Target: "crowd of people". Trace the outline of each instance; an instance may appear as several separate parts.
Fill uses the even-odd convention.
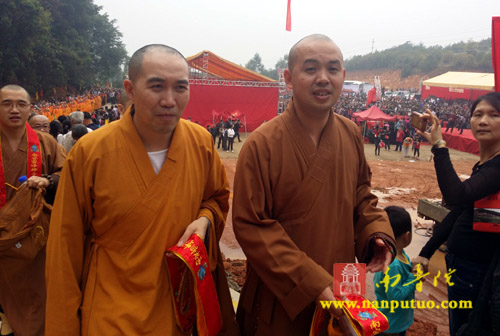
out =
[[[234,152],[234,142],[237,138],[239,143],[241,141],[240,131],[241,125],[241,121],[238,119],[235,120],[229,117],[224,123],[222,116],[220,122],[213,126],[207,125],[207,129],[212,136],[217,148],[227,152]]]
[[[375,155],[380,155],[381,147],[386,151],[391,151],[391,145],[395,145],[395,151],[403,152],[404,158],[410,158],[419,159],[420,155],[420,145],[427,140],[417,134],[414,127],[411,126],[410,118],[411,112],[422,112],[428,109],[440,119],[440,124],[445,128],[445,132],[453,133],[454,129],[457,128],[459,134],[462,134],[464,129],[469,128],[467,114],[470,109],[472,102],[460,99],[448,100],[433,97],[427,98],[422,101],[420,99],[400,97],[384,97],[379,101],[374,104],[382,110],[387,115],[395,117],[395,121],[375,122],[371,122],[361,123],[352,113],[359,112],[367,109],[366,104],[366,94],[362,93],[343,93],[335,107],[336,112],[352,120],[360,126],[361,131],[369,143],[373,143],[375,147]]]
[[[409,116],[413,111],[422,112],[429,109],[440,119],[441,123],[458,128],[468,128],[468,115],[472,102],[464,99],[447,99],[431,97],[422,100],[414,97],[400,97],[386,96],[382,95],[381,99],[374,104],[386,114],[400,118]],[[352,115],[355,112],[359,112],[367,109],[366,103],[367,99],[366,93],[343,93],[335,107],[336,112],[350,119],[354,119]]]
[[[412,268],[418,264],[425,268],[432,254],[424,254],[412,262],[404,250],[411,242],[411,217],[400,207],[378,208],[378,199],[371,191],[371,171],[364,153],[364,140],[357,125],[338,114],[350,117],[366,102],[362,95],[341,95],[345,74],[340,48],[326,35],[316,34],[301,39],[290,50],[284,77],[293,94],[284,113],[261,125],[245,140],[238,158],[233,189],[232,220],[234,233],[247,259],[247,274],[235,315],[219,244],[228,214],[231,194],[228,179],[217,149],[232,152],[235,139],[240,140],[241,121],[229,119],[207,128],[182,117],[189,100],[189,68],[186,59],[174,48],[158,44],[143,46],[130,57],[124,94],[95,92],[86,93],[100,98],[100,106],[84,107],[50,122],[44,112],[31,114],[31,98],[23,87],[11,84],[0,88],[0,179],[0,227],[5,231],[0,238],[0,315],[2,322],[0,334],[23,335],[307,335],[348,334],[355,323],[347,320],[373,318],[370,331],[402,336],[413,322],[413,310],[384,311],[386,318],[373,310],[361,315],[347,313],[335,305],[322,305],[345,298],[333,289],[333,264],[365,262],[367,271],[375,273],[375,283],[399,276],[413,284],[376,292],[379,300],[412,300],[423,279]],[[389,114],[400,116],[396,122],[371,129],[376,149],[387,148],[418,156],[422,138],[432,145],[437,178],[446,204],[454,207],[450,217],[427,248],[448,239],[447,268],[452,269],[448,293],[450,300],[471,300],[473,308],[469,311],[449,310],[451,336],[499,333],[499,253],[496,223],[476,223],[474,209],[484,198],[498,199],[500,180],[500,93],[491,93],[476,100],[468,110],[469,102],[383,100],[377,104]],[[462,182],[454,171],[441,132],[441,119],[451,120],[467,119],[480,147],[480,158],[469,179]],[[430,129],[413,131],[404,117],[411,111],[424,109]],[[15,228],[32,232],[21,237]]]

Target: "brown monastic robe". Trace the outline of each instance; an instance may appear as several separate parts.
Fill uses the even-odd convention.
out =
[[[0,257],[0,303],[16,336],[35,335],[44,335],[45,311],[45,300],[46,296],[45,285],[45,248],[42,248],[33,261],[22,269],[12,266],[13,259]],[[27,156],[28,152],[26,132],[17,150],[13,152],[6,140],[2,141],[2,158],[6,183],[16,187],[20,186],[19,177],[27,174]],[[42,174],[58,175],[62,168],[65,158],[65,153],[60,150],[57,143],[50,134],[36,131],[40,142],[42,158]],[[6,185],[7,202],[14,197],[16,190]],[[26,211],[31,211],[28,207]]]
[[[156,175],[147,153],[133,123],[132,114],[128,112],[121,119],[87,135],[78,141],[69,154],[62,173],[51,221],[51,230],[47,250],[47,304],[46,335],[182,335],[175,318],[172,297],[164,255],[167,248],[176,244],[188,225],[197,218],[205,216],[211,220],[209,255],[212,271],[222,270],[222,277],[216,278],[222,286],[219,293],[226,332],[234,334],[236,326],[227,284],[217,243],[222,233],[228,209],[229,188],[225,171],[209,133],[199,125],[180,120],[176,128],[162,170]],[[89,245],[84,244],[86,237],[91,239]]]
[[[332,284],[333,264],[337,262],[354,262],[356,257],[363,263],[369,260],[370,242],[373,237],[380,236],[393,246],[392,231],[384,210],[376,207],[377,199],[370,191],[370,169],[365,159],[363,145],[359,131],[354,123],[332,112],[317,148],[297,117],[292,102],[284,113],[259,127],[247,140],[239,155],[234,186],[233,217],[234,232],[247,257],[247,278],[239,302],[237,318],[244,335],[308,335],[315,306],[314,301],[326,287]]]

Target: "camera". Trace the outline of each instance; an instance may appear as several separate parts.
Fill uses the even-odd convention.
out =
[[[410,122],[413,127],[423,132],[425,132],[427,127],[427,119],[423,118],[423,115],[420,113],[416,112],[412,112]]]

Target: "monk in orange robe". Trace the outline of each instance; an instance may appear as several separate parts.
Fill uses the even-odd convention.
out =
[[[129,79],[124,81],[124,86],[133,104],[124,118],[119,122],[110,124],[81,138],[72,149],[64,167],[53,211],[47,254],[47,304],[46,335],[191,335],[191,330],[183,334],[177,323],[173,304],[174,296],[165,260],[165,250],[176,244],[180,246],[194,233],[209,240],[207,247],[212,274],[223,275],[216,280],[223,321],[222,334],[237,335],[236,323],[218,246],[228,210],[229,189],[226,174],[211,137],[203,127],[180,120],[189,98],[188,65],[183,56],[175,49],[162,45],[150,45],[140,49],[132,56],[129,66]]]
[[[7,85],[0,89],[0,133],[1,150],[0,179],[2,179],[0,189],[0,207],[6,206],[11,207],[22,206],[29,212],[33,204],[18,204],[11,202],[21,184],[20,177],[24,176],[29,177],[27,183],[31,188],[45,188],[47,192],[46,199],[53,199],[65,157],[65,152],[60,151],[57,143],[50,134],[33,130],[26,122],[30,114],[30,98],[25,89],[17,85]],[[45,248],[42,248],[36,256],[29,264],[23,265],[20,261],[4,255],[0,251],[0,304],[8,318],[2,317],[2,335],[7,335],[5,328],[9,323],[16,336],[43,335],[45,318]],[[0,239],[6,238],[2,228],[9,225],[8,219],[1,218],[2,234]],[[39,152],[41,161],[36,158]]]
[[[298,42],[290,51],[288,68],[284,74],[288,89],[293,89],[293,97],[284,113],[259,127],[246,141],[239,155],[235,178],[233,206],[233,226],[236,237],[247,257],[247,278],[239,300],[237,318],[243,335],[308,335],[315,310],[321,300],[334,300],[332,275],[334,263],[366,262],[368,270],[375,272],[387,267],[394,257],[395,245],[391,227],[384,211],[376,206],[378,200],[370,191],[370,170],[365,158],[361,136],[355,124],[333,112],[333,107],[341,93],[345,75],[341,51],[329,38],[323,35],[313,35]],[[334,315],[342,317],[340,312],[332,309]]]

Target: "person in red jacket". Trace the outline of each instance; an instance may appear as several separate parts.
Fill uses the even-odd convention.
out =
[[[400,153],[402,149],[402,145],[405,133],[404,132],[400,127],[397,131],[396,136],[396,147],[395,151],[398,151],[398,147],[399,149]]]
[[[415,136],[413,144],[413,158],[414,158],[418,159],[420,155],[421,138],[419,135],[415,135]]]

